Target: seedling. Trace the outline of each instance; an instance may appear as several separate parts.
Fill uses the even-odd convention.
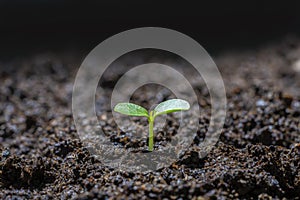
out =
[[[150,110],[149,112],[144,108],[138,105],[131,103],[119,103],[114,107],[114,111],[125,115],[132,116],[147,117],[149,124],[149,136],[148,149],[149,151],[153,151],[153,129],[155,118],[160,115],[166,114],[174,112],[189,110],[190,106],[188,102],[184,100],[178,99],[173,99],[162,102],[155,107],[154,110]]]

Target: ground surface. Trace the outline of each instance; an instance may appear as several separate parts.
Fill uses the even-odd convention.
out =
[[[199,159],[196,152],[188,151],[185,156],[169,167],[147,174],[122,172],[104,166],[90,155],[78,138],[72,116],[71,108],[72,86],[79,62],[73,60],[74,54],[62,55],[44,54],[8,63],[1,63],[0,84],[0,199],[71,199],[112,198],[155,199],[160,198],[183,199],[192,198],[199,199],[214,198],[263,199],[278,198],[299,199],[300,191],[300,64],[300,42],[296,38],[284,40],[273,45],[268,45],[252,51],[226,52],[214,58],[223,76],[227,92],[228,106],[226,122],[218,144],[205,158]],[[112,144],[124,148],[146,146],[145,140],[135,141],[130,138],[130,132],[120,132],[113,121],[110,112],[102,112],[99,117],[105,121],[101,125],[106,133],[111,135]],[[198,92],[201,106],[205,114],[199,118],[199,129],[194,140],[196,144],[203,140],[209,121],[209,95],[203,85],[194,85]],[[152,95],[161,87],[143,87],[133,95],[132,101],[147,107],[172,96],[166,89],[162,95]],[[156,135],[156,148],[169,141],[176,132],[177,122],[170,116],[167,120],[169,125]],[[117,78],[118,72],[103,79],[101,83],[106,89],[107,95],[97,97],[98,108],[106,108],[112,85]],[[146,126],[145,121],[134,118],[134,123]]]

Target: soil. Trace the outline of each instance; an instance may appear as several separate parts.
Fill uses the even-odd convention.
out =
[[[287,38],[282,41],[250,51],[237,51],[225,52],[214,57],[223,77],[227,94],[227,115],[223,131],[218,142],[205,158],[199,158],[197,150],[191,148],[179,159],[168,167],[153,172],[143,173],[127,172],[105,166],[89,153],[78,137],[71,112],[72,87],[80,61],[77,55],[70,53],[56,55],[47,53],[9,62],[1,63],[0,82],[0,199],[7,199],[171,199],[300,199],[300,70],[300,40],[296,38]],[[134,56],[119,61],[99,82],[105,89],[105,95],[96,95],[96,106],[103,131],[109,135],[111,144],[121,148],[142,148],[147,147],[146,139],[136,140],[131,136],[134,130],[120,131],[113,120],[110,109],[109,100],[113,86],[122,73],[117,69],[125,69],[128,64],[137,63]],[[152,85],[139,88],[132,96],[132,102],[149,108],[154,104],[173,97],[171,92],[161,86]],[[197,92],[203,114],[199,118],[199,126],[194,141],[194,146],[202,142],[209,124],[210,108],[209,94],[204,84],[192,85]],[[166,117],[166,125],[155,135],[155,149],[171,140],[178,127],[178,123],[172,115]],[[147,122],[139,118],[132,118],[132,123],[139,125],[147,136]],[[160,54],[153,53],[151,58],[157,58]]]

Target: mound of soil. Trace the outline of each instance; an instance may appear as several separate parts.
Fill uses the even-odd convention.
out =
[[[112,197],[118,199],[225,199],[272,199],[299,199],[300,191],[300,41],[294,38],[276,44],[263,47],[254,51],[242,52],[225,52],[214,58],[223,77],[227,92],[228,103],[226,122],[218,143],[206,157],[200,159],[196,150],[189,149],[184,156],[169,166],[150,173],[132,173],[105,166],[90,154],[78,137],[71,110],[72,88],[79,62],[66,54],[55,56],[51,54],[42,54],[29,58],[0,64],[0,186],[0,199],[106,199]],[[112,72],[103,77],[100,84],[105,88],[105,95],[96,95],[96,110],[103,110],[99,114],[104,132],[109,134],[111,143],[120,148],[142,148],[147,146],[146,140],[136,140],[131,137],[134,130],[123,132],[118,129],[111,115],[109,100],[113,86],[119,77],[118,70],[125,66],[123,59]],[[148,108],[155,103],[173,97],[171,92],[159,86],[146,86],[137,90],[132,97],[132,101]],[[199,117],[199,126],[194,140],[195,146],[203,141],[209,123],[210,111],[210,101],[209,94],[204,84],[192,85],[197,92],[200,104],[204,114]],[[167,125],[155,134],[156,149],[170,141],[178,129],[178,123],[171,115],[166,118]],[[133,118],[132,123],[140,125],[147,136],[146,120]]]

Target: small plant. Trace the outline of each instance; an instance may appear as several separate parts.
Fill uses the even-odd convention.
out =
[[[122,114],[130,116],[134,116],[147,117],[149,124],[149,136],[148,149],[149,151],[153,151],[153,129],[155,118],[160,115],[166,114],[179,111],[189,110],[190,106],[188,102],[184,100],[178,99],[173,99],[162,102],[155,107],[154,110],[150,110],[149,112],[144,108],[138,105],[131,103],[119,103],[114,107],[114,111]]]

